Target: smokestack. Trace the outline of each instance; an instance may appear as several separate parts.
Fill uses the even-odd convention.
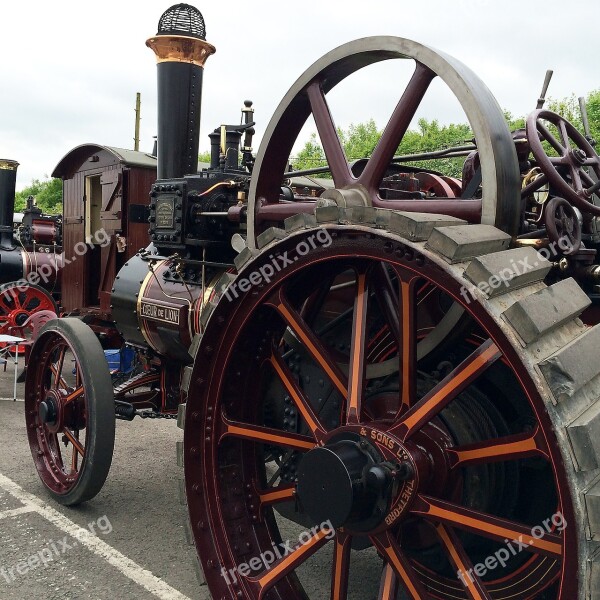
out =
[[[158,91],[158,170],[157,175],[158,179],[170,179],[197,172],[203,68],[208,57],[215,52],[215,47],[205,41],[205,24],[201,13],[194,7],[187,4],[177,4],[165,11],[159,21],[157,35],[147,40],[146,45],[155,52],[157,59]]]
[[[16,172],[19,165],[17,161],[4,159],[0,159],[0,247],[4,249],[10,249],[14,248],[13,237],[14,204],[15,200],[16,178]]]

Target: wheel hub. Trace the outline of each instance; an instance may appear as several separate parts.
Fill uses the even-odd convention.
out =
[[[584,165],[587,158],[588,158],[586,153],[584,150],[579,148],[576,148],[571,151],[572,158],[573,157],[577,163],[581,165]]]
[[[348,524],[359,522],[372,515],[377,499],[377,494],[366,485],[366,472],[376,464],[375,454],[357,441],[345,439],[340,441],[316,448],[306,454],[300,462],[298,473],[297,493],[301,504],[311,518],[320,523],[329,520],[335,528]]]
[[[21,311],[15,315],[14,320],[15,324],[20,327],[22,327],[25,323],[29,317],[29,314],[25,312]]]
[[[57,423],[58,417],[59,412],[57,403],[55,399],[50,394],[39,404],[38,413],[41,422],[49,425],[53,425]]]
[[[417,489],[417,474],[414,461],[405,448],[397,448],[393,456],[383,444],[392,444],[392,438],[381,431],[370,430],[359,433],[347,431],[335,436],[323,446],[317,447],[305,454],[299,464],[297,473],[296,496],[302,509],[317,523],[329,522],[335,528],[344,527],[350,530],[364,532],[372,531],[380,527],[385,521],[386,525],[396,521],[405,511]],[[394,446],[400,444],[394,439]]]

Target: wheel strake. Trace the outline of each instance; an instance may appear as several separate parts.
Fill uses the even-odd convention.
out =
[[[364,211],[356,213],[360,225],[337,226],[353,221],[353,210],[340,210],[336,221],[325,225],[333,243],[296,259],[267,285],[255,288],[232,303],[223,299],[212,315],[187,377],[189,382],[184,447],[187,497],[193,534],[211,591],[217,597],[303,598],[305,593],[293,570],[328,542],[326,531],[264,571],[228,582],[221,575],[281,540],[273,507],[306,496],[314,517],[319,517],[319,486],[327,485],[297,463],[299,481],[268,488],[264,463],[284,447],[287,454],[330,460],[341,481],[361,460],[366,462],[372,485],[391,480],[394,494],[343,487],[346,508],[336,515],[332,598],[345,598],[347,559],[352,539],[365,532],[384,560],[382,589],[401,587],[411,598],[582,598],[594,564],[594,545],[586,540],[586,526],[579,514],[596,523],[588,504],[596,495],[589,485],[599,468],[596,455],[589,456],[592,414],[583,419],[586,397],[599,397],[593,379],[600,367],[593,364],[568,384],[564,371],[577,342],[583,346],[598,339],[598,327],[587,329],[574,319],[585,305],[574,281],[547,287],[542,282],[549,266],[538,256],[534,273],[518,273],[487,297],[476,286],[500,268],[524,260],[531,249],[506,250],[508,236],[486,225],[443,227],[427,232],[428,242],[406,242],[407,230],[389,225],[380,231],[364,226]],[[373,335],[367,323],[377,313],[393,335],[396,324],[377,309],[361,308],[380,305],[367,292],[371,268],[382,263],[393,270],[404,291],[406,273],[430,282],[452,300],[462,304],[476,323],[450,373],[438,373],[396,351],[402,376],[395,391],[376,394],[357,374],[363,372],[364,354],[359,350]],[[354,272],[354,316],[346,331],[349,343],[336,361],[322,358],[339,355],[308,326],[303,316],[310,290],[346,269]],[[569,526],[545,532],[541,542],[499,576],[458,581],[456,571],[469,572],[469,565],[499,548],[493,544],[527,535],[553,513],[563,515]],[[523,499],[511,497],[502,481],[512,478],[518,465],[520,496],[529,484],[521,469],[543,464],[541,489],[547,505],[539,514],[518,512]],[[238,275],[241,279],[284,251],[294,259],[294,248],[321,229],[301,229],[293,219],[295,231],[267,248]],[[258,367],[267,364],[287,397],[286,422],[264,406],[265,386]],[[548,307],[564,285],[576,301],[554,307],[561,317],[551,321],[530,308],[532,302]],[[291,358],[278,352],[286,329],[303,342],[308,359]],[[328,400],[319,402],[305,382],[305,364],[329,383]],[[486,513],[466,501],[474,491],[472,480],[487,480]],[[522,401],[511,406],[518,416],[519,431],[507,430],[506,406],[519,397]],[[378,211],[372,211],[371,228],[386,221]],[[339,409],[330,413],[323,407],[337,396]],[[331,219],[330,211],[317,210],[316,220]],[[354,444],[367,443],[361,452]],[[326,421],[337,413],[338,422]]]

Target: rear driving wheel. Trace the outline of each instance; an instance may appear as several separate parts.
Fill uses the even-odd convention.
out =
[[[589,578],[579,568],[593,569],[594,545],[586,540],[585,522],[595,518],[581,499],[597,497],[588,485],[598,471],[597,458],[583,442],[585,423],[572,427],[581,388],[598,398],[600,393],[572,377],[572,385],[559,384],[574,338],[584,346],[598,338],[598,328],[587,329],[574,319],[585,305],[584,295],[572,280],[546,287],[542,281],[550,266],[530,248],[506,250],[510,238],[490,225],[452,226],[434,230],[426,244],[409,242],[395,233],[350,224],[352,211],[341,211],[345,226],[329,223],[320,229],[301,230],[268,247],[239,273],[238,283],[285,256],[287,266],[245,293],[229,294],[215,308],[195,357],[187,400],[184,447],[186,489],[192,532],[210,590],[214,598],[366,598],[380,590],[379,599],[518,599],[570,600],[583,597]],[[435,333],[436,312],[422,294],[425,288],[438,306],[462,305],[469,320],[451,347],[439,345],[421,359],[417,347]],[[514,273],[484,296],[476,286],[490,275],[513,267]],[[552,307],[558,295],[567,293],[571,304]],[[381,293],[382,271],[391,284],[384,298]],[[517,270],[518,260],[534,266],[524,273]],[[378,345],[384,330],[387,340],[384,352]],[[551,308],[558,318],[545,319]]]
[[[63,318],[50,321],[41,330],[37,340],[32,348],[25,390],[25,413],[29,443],[36,468],[43,484],[56,501],[65,505],[75,505],[91,499],[100,491],[107,477],[111,465],[115,435],[115,416],[112,383],[103,350],[93,331],[77,318]]]

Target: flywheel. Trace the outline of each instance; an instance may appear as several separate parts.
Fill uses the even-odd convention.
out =
[[[375,36],[352,41],[329,52],[307,69],[292,86],[278,106],[263,136],[254,167],[248,202],[248,245],[254,249],[260,233],[282,214],[294,214],[293,206],[280,203],[281,188],[291,152],[306,121],[312,114],[336,189],[327,191],[328,199],[342,206],[370,206],[433,213],[452,214],[476,223],[492,224],[513,235],[518,233],[520,214],[520,176],[515,146],[502,111],[490,90],[474,72],[458,60],[433,48],[408,39],[390,36]],[[380,186],[394,156],[420,106],[424,103],[428,90],[438,84],[448,91],[460,105],[473,132],[480,168],[482,197],[476,195],[477,186],[455,192],[457,186],[423,184],[423,190],[436,189],[436,196],[419,203],[421,208],[414,207],[415,203],[401,200],[385,201],[380,194]],[[328,93],[350,76],[368,66],[392,59],[414,64],[414,72],[403,90],[377,145],[359,173],[354,172],[344,152],[328,99]],[[296,203],[298,212],[314,212],[310,203]]]

